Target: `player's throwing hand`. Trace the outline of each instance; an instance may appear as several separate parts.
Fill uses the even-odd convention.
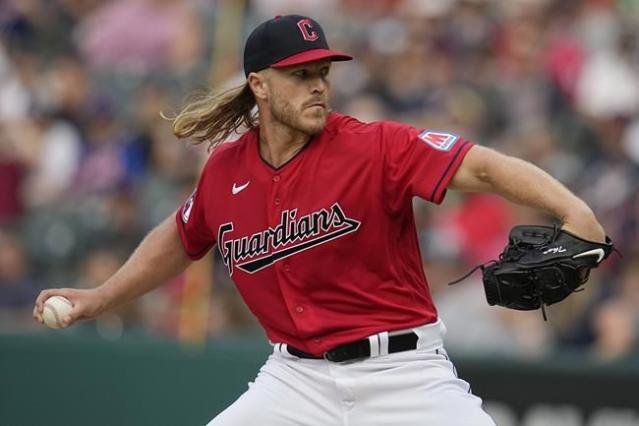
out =
[[[71,301],[73,306],[71,311],[63,318],[61,318],[62,328],[66,328],[78,320],[92,319],[98,316],[104,309],[103,297],[99,289],[84,289],[62,288],[43,290],[37,297],[33,311],[33,318],[44,325],[43,313],[45,301],[54,296],[61,296]]]

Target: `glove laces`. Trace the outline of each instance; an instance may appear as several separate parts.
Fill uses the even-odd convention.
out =
[[[553,224],[552,234],[539,243],[533,244],[525,242],[521,239],[516,237],[512,237],[504,249],[499,255],[499,260],[491,260],[485,263],[477,265],[461,277],[448,283],[449,287],[465,280],[480,268],[483,274],[486,267],[502,262],[511,262],[518,261],[522,256],[526,254],[527,249],[540,249],[547,245],[556,239],[560,231],[560,227],[556,224]],[[542,292],[540,287],[536,285],[534,294],[540,305],[544,321],[548,320],[546,309],[542,297]],[[535,280],[537,276],[531,275]]]

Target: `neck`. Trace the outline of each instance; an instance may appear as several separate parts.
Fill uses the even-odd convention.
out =
[[[304,146],[310,139],[309,135],[294,129],[281,123],[271,120],[261,121],[259,131],[259,145],[260,153],[263,159],[274,167],[279,167],[295,156]]]

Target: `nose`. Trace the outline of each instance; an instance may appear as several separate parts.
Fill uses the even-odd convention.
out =
[[[324,77],[319,77],[314,79],[313,78],[311,89],[312,94],[322,94],[327,90],[328,86],[327,82]]]

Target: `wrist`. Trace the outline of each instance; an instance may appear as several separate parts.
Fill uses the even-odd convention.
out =
[[[563,220],[562,229],[582,238],[590,241],[599,242],[605,242],[606,238],[606,234],[604,228],[598,221],[590,208],[586,207],[583,211],[572,213]]]
[[[111,290],[108,287],[108,282],[96,288],[95,289],[97,297],[97,305],[96,307],[98,312],[95,313],[99,315],[104,312],[109,310],[114,307],[114,297]]]

